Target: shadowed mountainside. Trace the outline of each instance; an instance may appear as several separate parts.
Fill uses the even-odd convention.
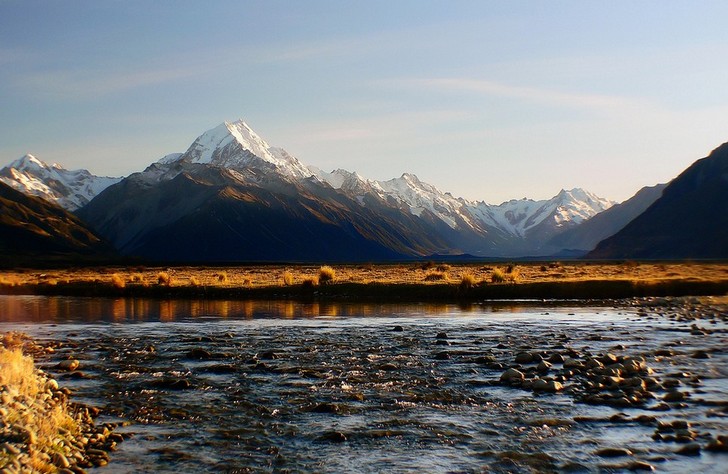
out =
[[[3,256],[3,266],[43,260],[73,260],[98,257],[112,257],[114,253],[111,247],[86,227],[80,219],[56,205],[39,198],[21,193],[0,182],[0,252]]]
[[[697,161],[672,181],[665,189],[661,197],[617,234],[601,242],[587,257],[598,259],[684,259],[688,258],[703,259],[728,258],[728,142],[717,148],[707,157]]]

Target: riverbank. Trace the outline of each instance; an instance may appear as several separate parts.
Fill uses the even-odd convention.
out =
[[[44,472],[83,473],[85,468],[105,466],[109,461],[109,453],[123,437],[112,432],[114,425],[110,424],[95,425],[94,419],[99,413],[98,409],[73,402],[69,399],[70,391],[66,388],[60,388],[56,380],[35,367],[31,354],[53,353],[52,346],[40,346],[27,336],[17,333],[6,333],[0,340],[0,395],[2,403],[0,410],[0,472],[7,474],[18,472]],[[76,360],[68,359],[60,362],[56,368],[60,371],[75,371],[80,363]]]
[[[122,267],[40,270],[10,270],[0,273],[0,294],[175,298],[382,301],[472,301],[506,299],[605,299],[655,296],[728,295],[728,263],[645,263],[631,262],[607,264],[581,263],[539,263],[512,265],[457,264],[430,264],[345,265],[335,266],[297,265],[293,266],[179,267],[168,268]]]

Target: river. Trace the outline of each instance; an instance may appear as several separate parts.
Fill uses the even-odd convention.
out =
[[[117,430],[128,437],[99,472],[573,472],[624,472],[652,467],[660,472],[728,473],[728,454],[705,449],[717,436],[728,434],[728,326],[725,309],[689,299],[576,302],[498,302],[463,306],[434,304],[337,304],[258,301],[180,301],[19,296],[0,296],[0,331],[23,331],[41,342],[55,342],[56,351],[35,361],[73,391],[73,399],[102,408],[101,421],[125,421]],[[655,386],[640,405],[585,404],[578,374],[568,376],[555,354],[585,361],[606,355],[644,357]],[[506,368],[518,368],[531,378],[540,359],[554,361],[547,377],[563,381],[563,391],[544,393],[499,382]],[[82,362],[75,374],[53,372],[58,360],[71,356]],[[670,425],[688,421],[691,440],[677,439]],[[667,389],[678,385],[686,397],[677,403],[663,401]],[[515,358],[526,352],[536,360],[516,364]],[[678,452],[687,445],[698,445],[698,452]]]

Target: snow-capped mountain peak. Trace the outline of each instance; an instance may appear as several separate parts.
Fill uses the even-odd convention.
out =
[[[58,204],[68,210],[73,211],[85,205],[98,194],[109,186],[118,182],[121,178],[95,176],[85,169],[75,170],[68,170],[56,163],[49,165],[29,153],[0,169],[0,180],[19,191],[37,196]]]
[[[185,153],[181,159],[192,163],[209,164],[230,169],[261,168],[268,170],[273,169],[282,174],[295,178],[301,178],[311,176],[311,171],[283,149],[271,147],[268,143],[255,133],[245,121],[239,120],[235,122],[225,122],[199,136]]]

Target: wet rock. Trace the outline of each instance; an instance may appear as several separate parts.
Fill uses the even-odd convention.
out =
[[[606,353],[597,360],[604,365],[612,365],[617,363],[618,362],[618,358],[614,354],[610,353]]]
[[[663,396],[663,400],[666,402],[677,402],[681,401],[685,399],[685,394],[686,393],[675,390],[676,391],[671,391],[667,393]]]
[[[524,373],[518,370],[513,368],[509,368],[502,374],[500,378],[501,382],[506,382],[523,381],[525,377]]]
[[[710,354],[704,350],[697,350],[691,354],[691,358],[698,359],[707,359],[711,358]]]
[[[534,381],[533,388],[536,391],[541,391],[550,393],[554,393],[563,390],[563,385],[559,382],[552,380],[538,379]]]
[[[596,451],[595,454],[601,457],[615,457],[632,456],[633,454],[629,449],[623,448],[609,447],[611,448],[603,448]]]
[[[205,349],[201,348],[193,348],[185,354],[185,359],[195,359],[199,360],[210,359],[212,358],[212,354]]]
[[[392,332],[403,332],[404,330],[403,326],[399,325],[397,325],[392,328]]]
[[[627,467],[628,470],[633,471],[655,471],[655,467],[652,465],[646,462],[642,461],[632,461]]]
[[[446,351],[443,351],[436,353],[434,357],[437,360],[448,360],[451,358],[450,354]]]
[[[696,443],[689,443],[677,450],[676,453],[677,454],[688,456],[695,456],[700,455],[701,449],[700,444]]]
[[[538,364],[537,369],[537,371],[543,373],[547,372],[552,368],[552,364],[544,360],[543,360]]]
[[[440,332],[436,335],[436,339],[440,340],[444,340],[448,339],[448,336],[446,332]]]
[[[334,442],[339,443],[347,441],[347,437],[344,433],[337,431],[331,431],[323,434],[318,438],[322,441]]]
[[[533,355],[529,353],[524,352],[522,353],[518,353],[515,358],[515,362],[518,363],[529,363],[533,362]]]
[[[166,379],[155,380],[149,383],[150,387],[158,389],[183,390],[191,388],[191,384],[189,380],[185,379],[165,378]]]
[[[712,440],[707,444],[706,449],[708,451],[715,452],[728,453],[728,440],[726,436],[722,436],[718,438],[720,439]]]
[[[79,367],[80,363],[78,360],[74,359],[68,359],[62,361],[58,363],[57,368],[61,370],[69,371],[73,371],[77,369]]]
[[[564,356],[558,353],[554,353],[549,356],[548,361],[553,364],[560,363],[564,363]]]

